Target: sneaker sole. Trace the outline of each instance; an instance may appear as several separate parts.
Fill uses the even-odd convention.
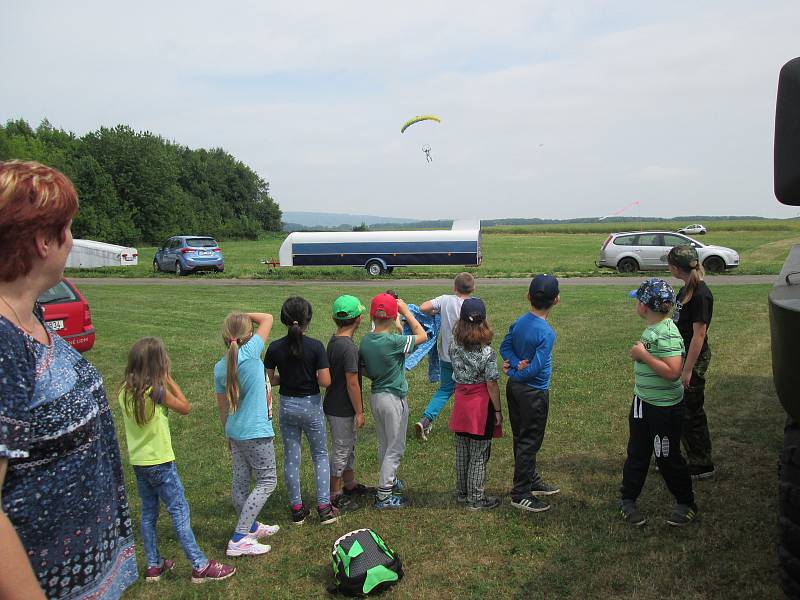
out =
[[[221,581],[229,578],[233,576],[236,572],[235,568],[231,573],[220,577],[206,577],[198,578],[192,577],[191,582],[195,584],[202,584],[207,582],[216,581]]]
[[[293,524],[297,526],[303,525],[306,521],[308,517],[308,515],[301,520],[297,521],[293,521]]]
[[[627,524],[632,527],[639,528],[644,527],[648,521],[645,517],[642,521],[636,522],[631,521],[626,519],[624,519]]]
[[[666,523],[670,526],[675,527],[683,527],[688,525],[694,522],[694,519],[684,522],[678,522],[667,519]]]
[[[554,489],[556,490],[548,491],[530,491],[531,495],[536,496],[547,496],[554,495],[560,493],[560,489]]]
[[[327,525],[338,522],[340,519],[340,517],[336,517],[329,519],[320,521],[320,524],[325,525]]]
[[[500,504],[499,503],[489,506],[481,506],[479,507],[473,506],[466,505],[467,510],[473,511],[475,512],[483,510],[492,510],[498,508]]]
[[[691,479],[694,480],[703,480],[713,478],[715,474],[715,471],[710,471],[712,472],[709,472],[698,474],[691,475]]]
[[[527,504],[522,504],[512,500],[511,504],[513,507],[529,512],[543,512],[548,510],[551,508],[549,504],[544,507],[535,507],[531,505]]]
[[[271,546],[265,544],[266,550],[252,551],[226,550],[226,555],[230,557],[251,556],[262,555],[267,553],[271,551]]]
[[[419,440],[423,441],[427,441],[428,439],[423,427],[420,423],[416,423],[415,426],[415,430],[416,436]]]

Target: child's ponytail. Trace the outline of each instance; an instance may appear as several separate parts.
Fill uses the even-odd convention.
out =
[[[145,337],[137,341],[132,347],[128,355],[123,384],[123,402],[126,413],[134,418],[138,426],[143,426],[152,419],[155,413],[155,404],[153,396],[157,387],[164,388],[170,369],[170,362],[163,343],[159,338],[151,337]],[[149,391],[152,402],[145,403],[145,394]]]
[[[704,275],[704,270],[701,264],[699,262],[696,266],[688,271],[689,275],[689,278],[686,285],[686,291],[682,300],[682,304],[687,304],[692,298],[693,294],[703,279]]]
[[[235,312],[228,315],[224,321],[222,335],[227,346],[226,359],[227,364],[226,373],[226,397],[230,407],[230,411],[234,412],[238,409],[240,390],[238,379],[238,355],[240,347],[252,336],[252,325],[249,317],[245,313]]]
[[[303,334],[311,320],[313,311],[310,303],[302,297],[296,296],[287,299],[284,303],[281,310],[281,322],[288,327],[289,353],[291,357],[299,360],[303,358]]]

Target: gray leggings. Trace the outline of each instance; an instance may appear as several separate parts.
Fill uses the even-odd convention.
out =
[[[276,487],[277,479],[276,464],[273,438],[258,438],[246,440],[238,440],[230,439],[233,471],[232,486],[232,497],[234,506],[239,518],[235,532],[241,534],[247,534],[267,500]],[[250,491],[251,476],[255,476],[255,487]]]

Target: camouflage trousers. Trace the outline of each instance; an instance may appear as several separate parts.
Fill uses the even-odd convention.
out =
[[[713,465],[711,453],[711,442],[704,405],[705,376],[711,360],[711,353],[708,347],[698,357],[693,369],[690,384],[684,391],[685,417],[682,442],[686,455],[687,463],[691,466],[700,466],[704,467]]]

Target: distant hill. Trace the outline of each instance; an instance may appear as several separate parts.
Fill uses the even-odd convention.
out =
[[[397,218],[369,215],[338,213],[291,211],[284,211],[282,214],[283,228],[286,232],[306,228],[335,228],[344,227],[349,228],[365,223],[370,226],[376,223],[390,224],[401,223],[405,224],[415,222],[406,218]]]

